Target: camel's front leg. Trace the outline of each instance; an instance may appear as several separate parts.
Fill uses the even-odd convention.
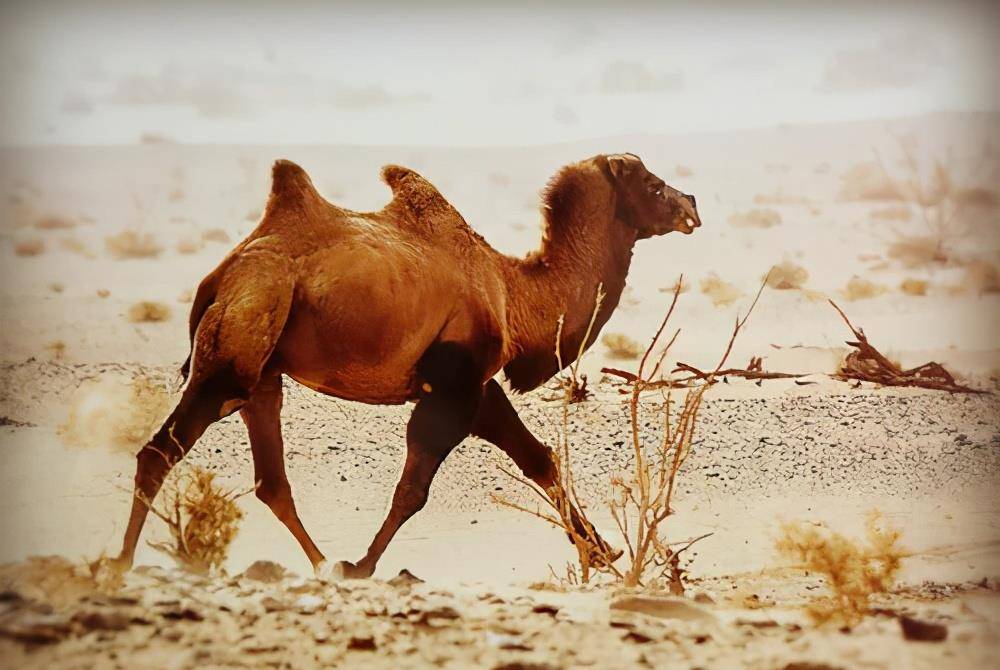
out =
[[[493,379],[485,385],[482,399],[471,433],[497,446],[511,458],[526,477],[532,480],[550,495],[558,475],[552,457],[552,451],[536,438],[524,425],[499,384]],[[588,533],[584,528],[580,513],[571,506],[570,513],[576,532],[585,537]],[[621,555],[621,551],[612,550],[599,535],[597,540],[614,560]],[[596,566],[600,564],[600,554],[594,553],[592,558]]]
[[[407,425],[407,455],[402,474],[395,490],[390,511],[364,557],[356,564],[343,561],[333,567],[334,577],[365,578],[372,576],[378,561],[398,529],[426,503],[431,482],[441,464],[452,450],[467,436],[476,413],[482,391],[477,372],[463,355],[453,356],[445,350],[445,355],[432,356],[419,369],[425,382],[419,399]]]

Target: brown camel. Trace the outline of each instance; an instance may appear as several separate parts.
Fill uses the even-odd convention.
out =
[[[433,477],[448,454],[470,433],[495,445],[508,454],[526,476],[548,490],[556,477],[550,450],[525,428],[494,376],[502,369],[515,392],[534,390],[559,371],[553,350],[559,316],[565,315],[561,344],[562,361],[568,365],[579,351],[600,283],[606,292],[588,347],[619,302],[636,240],[675,231],[691,233],[700,223],[693,198],[667,186],[631,154],[595,157],[563,168],[550,182],[543,195],[545,230],[541,249],[520,260],[492,249],[430,183],[411,170],[391,165],[381,171],[394,196],[381,212],[356,213],[324,201],[300,166],[280,159],[273,167],[272,190],[261,223],[200,284],[190,313],[191,354],[183,369],[188,381],[179,403],[150,442],[137,453],[136,492],[117,566],[129,568],[148,509],[170,468],[188,452],[209,425],[238,410],[249,431],[258,496],[292,532],[320,576],[368,577],[401,524],[424,506]],[[365,555],[357,564],[342,561],[331,567],[298,518],[284,467],[281,430],[282,374],[326,395],[373,404],[416,403],[406,431],[407,455],[389,513]]]

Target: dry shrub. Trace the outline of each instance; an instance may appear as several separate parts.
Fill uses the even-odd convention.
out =
[[[191,254],[196,253],[204,247],[201,239],[194,237],[185,237],[178,240],[176,247],[177,252],[183,254]]]
[[[48,285],[49,289],[55,293],[62,293],[65,289],[65,285],[60,282],[53,282]]]
[[[900,289],[904,294],[912,296],[926,296],[929,284],[928,281],[914,278],[905,278],[900,285]]]
[[[100,298],[106,298],[110,296],[110,291],[107,289],[99,289],[96,291],[96,295]]]
[[[220,569],[228,554],[229,548],[238,531],[243,514],[234,501],[249,492],[225,491],[215,481],[215,474],[192,465],[175,469],[160,493],[161,508],[147,500],[143,500],[152,512],[166,524],[171,535],[171,543],[149,543],[152,547],[169,555],[184,569],[201,574]]]
[[[736,286],[722,280],[716,273],[712,272],[704,279],[700,282],[700,289],[702,293],[710,298],[715,306],[726,306],[732,303],[740,297],[742,293]]]
[[[175,187],[168,192],[167,198],[169,202],[178,202],[182,201],[185,197],[185,193],[183,189],[179,187]]]
[[[873,210],[870,213],[870,218],[878,220],[906,222],[911,220],[913,215],[912,210],[908,205],[899,205],[897,206],[891,206]]]
[[[831,594],[814,600],[806,607],[810,615],[817,623],[831,622],[849,626],[857,625],[871,610],[871,599],[873,595],[887,592],[893,585],[901,567],[901,560],[909,555],[898,546],[900,532],[883,525],[879,514],[872,512],[868,518],[865,544],[830,530],[822,525],[793,522],[783,524],[776,547],[780,554],[799,563],[800,568],[823,575]]]
[[[953,197],[957,203],[963,206],[986,209],[996,209],[1000,204],[1000,196],[995,189],[984,187],[970,187],[956,189]]]
[[[858,164],[849,169],[841,178],[841,186],[840,195],[841,199],[851,201],[900,201],[906,199],[906,194],[886,172],[879,162],[872,161]]]
[[[631,338],[624,334],[618,333],[607,333],[602,338],[602,342],[608,351],[609,358],[620,360],[626,360],[638,358],[643,352],[640,344]]]
[[[172,398],[164,387],[145,376],[139,375],[130,378],[119,375],[105,375],[100,378],[84,382],[74,394],[70,402],[67,419],[59,428],[59,433],[67,443],[79,447],[108,449],[133,455],[153,434],[159,427],[172,408]]]
[[[86,246],[86,244],[77,238],[73,237],[68,237],[60,239],[60,247],[66,251],[88,258],[95,258],[95,254]]]
[[[773,227],[778,225],[782,222],[780,213],[772,209],[752,209],[743,213],[738,212],[731,215],[728,220],[729,224],[735,227],[748,228],[757,228],[764,229]]]
[[[154,258],[159,255],[163,250],[152,234],[147,232],[140,233],[139,231],[128,229],[116,235],[105,237],[105,245],[108,251],[117,259]]]
[[[193,299],[193,291],[190,289],[184,289],[178,296],[178,302],[183,303],[191,303]]]
[[[202,232],[202,239],[209,242],[228,243],[231,241],[230,236],[227,231],[221,228],[211,228]]]
[[[127,320],[133,323],[141,323],[162,322],[170,319],[171,313],[169,306],[161,302],[149,301],[141,301],[132,305],[127,312]]]
[[[75,227],[76,223],[68,218],[56,215],[48,215],[42,217],[35,222],[34,227],[41,230],[56,230],[69,229]]]
[[[17,256],[24,257],[34,257],[42,255],[46,249],[45,242],[38,237],[20,240],[14,242],[14,251]]]
[[[60,340],[54,340],[45,345],[45,350],[55,359],[62,359],[65,355],[66,349],[67,347],[64,341]]]
[[[983,260],[973,260],[965,264],[965,286],[979,294],[1000,292],[1000,272],[996,264]]]
[[[675,173],[677,177],[689,177],[693,176],[694,172],[690,167],[679,164],[675,168]]]
[[[790,261],[785,261],[772,267],[767,277],[767,286],[773,289],[783,290],[802,289],[809,276],[805,268]]]
[[[622,554],[612,550],[598,535],[593,525],[585,516],[574,483],[569,434],[570,393],[576,379],[578,366],[604,296],[600,286],[591,319],[574,362],[568,368],[568,376],[559,375],[566,393],[564,398],[562,422],[553,456],[557,476],[555,485],[545,491],[524,478],[504,470],[511,477],[533,490],[553,513],[527,508],[495,495],[496,502],[539,517],[567,533],[577,549],[580,569],[579,577],[575,566],[570,566],[563,581],[572,584],[589,581],[592,571],[607,575],[629,587],[667,588],[674,594],[684,594],[684,571],[680,563],[683,552],[704,536],[680,544],[667,542],[663,525],[672,512],[672,498],[679,472],[690,452],[704,392],[716,381],[716,375],[727,359],[737,336],[753,309],[737,321],[727,348],[714,372],[708,375],[702,385],[689,389],[675,413],[669,386],[664,387],[658,378],[668,351],[679,334],[679,330],[668,340],[650,369],[646,365],[657,346],[678,301],[683,280],[678,280],[670,307],[640,361],[637,374],[617,372],[629,382],[630,435],[634,456],[631,470],[612,476],[609,508],[626,547],[627,563],[620,568],[614,564]],[[640,394],[655,387],[663,393],[661,441],[654,449],[647,448],[640,436],[642,421],[640,417]],[[555,347],[558,369],[564,369],[561,353],[563,317],[559,318]],[[763,283],[754,304],[764,287]]]
[[[911,235],[907,236],[897,235],[897,239],[890,243],[887,253],[889,257],[899,261],[907,268],[918,268],[937,263],[942,264],[949,260],[949,255],[945,247],[946,242],[942,237],[933,235]]]
[[[853,301],[874,298],[888,291],[886,287],[859,276],[855,275],[848,282],[841,294],[847,299]]]

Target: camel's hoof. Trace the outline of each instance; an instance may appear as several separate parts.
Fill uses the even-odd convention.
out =
[[[595,548],[591,548],[590,553],[590,564],[596,568],[602,568],[612,564],[618,560],[623,554],[623,550],[617,550],[613,549],[609,546],[604,546],[603,551],[599,551]],[[604,561],[606,556],[611,560]]]
[[[372,576],[370,572],[347,561],[341,561],[334,563],[325,560],[315,566],[315,573],[318,580],[325,583],[330,582],[337,582],[350,579],[366,579]]]
[[[102,557],[89,564],[91,575],[94,580],[100,584],[112,585],[121,583],[125,574],[132,568],[132,561],[126,558],[118,557],[114,558],[106,557]]]

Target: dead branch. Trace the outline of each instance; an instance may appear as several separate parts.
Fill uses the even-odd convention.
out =
[[[844,380],[868,381],[887,386],[917,387],[951,392],[974,393],[988,393],[988,391],[973,388],[957,383],[954,378],[943,366],[936,362],[929,362],[913,368],[905,370],[882,354],[869,342],[862,329],[854,326],[843,311],[833,300],[829,300],[830,304],[840,315],[857,340],[845,342],[856,349],[848,354],[835,377]]]

